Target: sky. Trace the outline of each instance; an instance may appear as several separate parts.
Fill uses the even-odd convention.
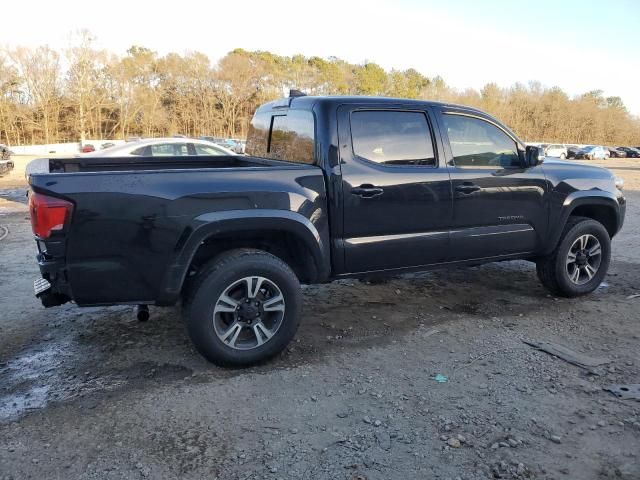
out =
[[[559,86],[572,96],[600,88],[606,96],[620,96],[633,115],[640,115],[640,0],[581,1],[567,0],[446,0],[351,1],[347,0],[298,1],[258,0],[208,1],[182,0],[175,2],[138,0],[98,2],[83,0],[24,0],[20,2],[3,2],[0,47],[48,45],[60,49],[68,47],[72,31],[87,29],[97,37],[97,46],[122,54],[132,45],[144,46],[160,53],[201,51],[215,61],[234,49],[267,50],[280,55],[335,56],[354,63],[375,62],[388,70],[414,68],[426,76],[440,75],[448,84],[457,88],[480,88],[489,81],[507,87],[517,82],[539,81],[546,86]]]

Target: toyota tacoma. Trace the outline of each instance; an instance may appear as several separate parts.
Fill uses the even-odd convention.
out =
[[[34,284],[36,295],[47,308],[73,300],[79,306],[126,304],[168,306],[182,301],[189,335],[202,356],[219,365],[249,365],[271,357],[286,348],[299,326],[302,298],[300,284],[320,283],[346,277],[374,277],[428,269],[518,259],[534,261],[540,282],[555,295],[574,297],[592,292],[605,278],[611,257],[611,238],[621,229],[626,211],[621,181],[605,169],[580,163],[545,159],[538,147],[526,146],[508,127],[484,112],[469,107],[428,101],[365,97],[314,97],[295,94],[263,105],[255,113],[250,126],[245,155],[223,156],[38,159],[29,166],[29,205],[41,276]]]

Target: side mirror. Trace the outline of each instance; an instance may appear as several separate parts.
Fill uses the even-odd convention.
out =
[[[525,152],[525,156],[526,162],[528,167],[534,167],[544,162],[545,157],[544,150],[539,147],[533,146],[527,146]]]

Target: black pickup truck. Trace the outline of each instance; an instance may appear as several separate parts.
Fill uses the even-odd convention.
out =
[[[603,280],[610,262],[611,239],[622,227],[625,210],[622,182],[605,169],[566,161],[545,161],[537,147],[526,147],[511,130],[492,117],[473,108],[442,103],[388,98],[295,96],[265,104],[256,111],[251,124],[245,156],[40,159],[30,169],[30,209],[42,277],[35,282],[36,294],[47,307],[73,301],[81,306],[123,304],[168,306],[182,300],[189,333],[198,350],[208,359],[220,365],[250,365],[282,351],[295,334],[300,319],[301,283],[326,282],[340,277],[377,276],[454,265],[474,265],[501,260],[526,259],[536,263],[539,280],[555,295],[576,296],[592,292]]]

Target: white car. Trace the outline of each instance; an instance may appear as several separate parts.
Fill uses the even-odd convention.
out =
[[[234,152],[216,144],[204,140],[185,138],[157,138],[153,139],[145,139],[114,146],[107,149],[78,155],[81,157],[112,157],[147,156],[157,157],[168,156],[174,156],[237,155]]]
[[[567,155],[567,147],[563,145],[559,144],[551,144],[546,147],[545,152],[546,156],[555,157],[562,159],[566,159]]]

